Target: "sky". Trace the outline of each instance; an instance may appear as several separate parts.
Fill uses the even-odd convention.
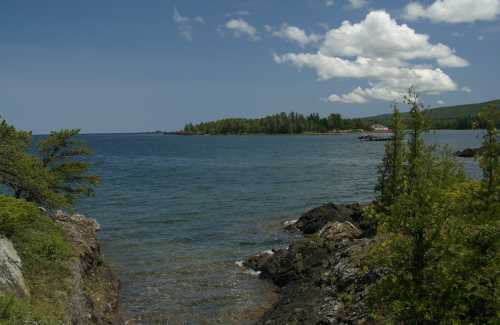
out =
[[[347,117],[366,116],[389,112],[392,102],[399,102],[408,86],[415,86],[425,104],[433,107],[486,101],[500,98],[500,0],[420,0],[416,2],[380,0],[150,0],[146,1],[128,0],[1,0],[0,5],[0,115],[19,128],[43,134],[61,128],[81,128],[83,133],[126,132],[181,129],[187,122],[198,122],[227,117],[257,117],[279,112],[319,113],[323,116],[337,112]]]

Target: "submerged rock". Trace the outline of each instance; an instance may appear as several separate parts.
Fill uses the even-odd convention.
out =
[[[11,294],[20,298],[29,298],[30,295],[29,290],[25,282],[21,269],[22,265],[21,260],[11,241],[4,237],[0,237],[0,294]]]
[[[261,277],[272,280],[279,288],[281,299],[259,320],[258,324],[367,324],[366,298],[369,288],[380,276],[375,272],[366,270],[363,261],[373,241],[370,237],[371,229],[363,219],[363,209],[366,205],[355,204],[347,205],[326,204],[304,214],[295,225],[309,236],[302,239],[293,241],[287,249],[274,250],[272,254],[258,254],[249,258],[244,262],[245,266],[261,271]]]

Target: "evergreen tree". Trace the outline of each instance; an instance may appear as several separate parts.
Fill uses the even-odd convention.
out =
[[[94,194],[94,187],[98,185],[100,177],[87,173],[91,164],[83,159],[91,154],[90,150],[86,144],[76,139],[80,131],[77,129],[64,129],[59,131],[53,132],[38,144],[39,153],[44,167],[57,177],[58,181],[51,184],[51,190],[64,196],[71,205],[81,196],[89,196]]]
[[[410,106],[409,136],[404,153],[399,152],[396,175],[400,180],[397,194],[390,196],[383,208],[371,213],[378,225],[377,232],[377,242],[374,247],[372,256],[374,265],[386,269],[386,274],[372,291],[375,314],[381,315],[387,323],[422,324],[432,323],[432,319],[438,316],[441,310],[435,310],[434,291],[433,286],[437,281],[434,262],[442,255],[438,239],[447,220],[438,204],[445,202],[446,190],[452,185],[463,181],[464,176],[461,168],[454,163],[448,151],[437,151],[435,147],[425,145],[422,137],[425,130],[425,123],[422,111],[422,107],[414,90],[411,88],[405,102]],[[387,150],[386,159],[393,154],[392,150]],[[392,175],[387,171],[386,180],[391,180]],[[394,119],[399,120],[396,112]]]
[[[480,156],[480,165],[483,170],[483,185],[487,195],[491,195],[499,191],[500,177],[499,161],[500,151],[500,146],[498,142],[499,134],[496,126],[500,123],[500,109],[491,105],[481,110],[478,117],[480,124],[484,125],[486,129],[486,132],[483,138],[482,146],[483,150]]]
[[[75,139],[80,130],[63,130],[51,133],[48,137],[39,143],[39,156],[30,154],[32,136],[30,132],[19,131],[2,119],[0,125],[0,184],[6,186],[16,198],[21,198],[48,208],[68,207],[75,202],[77,198],[83,195],[92,195],[94,187],[98,184],[99,178],[88,173],[90,164],[82,159],[90,154],[88,147],[83,143]]]
[[[398,195],[404,191],[404,175],[403,171],[404,167],[404,160],[406,151],[406,147],[404,143],[404,126],[399,109],[395,104],[393,110],[393,114],[391,120],[390,127],[393,133],[392,138],[385,146],[385,154],[381,164],[378,169],[379,177],[376,190],[379,194],[378,198],[381,204],[385,206],[390,206]]]

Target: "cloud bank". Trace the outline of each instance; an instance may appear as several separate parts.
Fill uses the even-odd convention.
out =
[[[407,5],[405,9],[405,18],[409,20],[427,19],[435,22],[458,23],[469,23],[477,21],[494,21],[500,14],[500,0],[438,0],[426,7],[418,2],[413,2]]]
[[[399,25],[386,11],[372,11],[360,22],[354,24],[348,21],[343,22],[339,28],[329,30],[320,44],[316,53],[296,53],[274,54],[274,62],[281,64],[287,63],[299,68],[310,68],[315,70],[319,80],[329,80],[339,78],[367,79],[369,86],[364,88],[360,86],[346,94],[332,94],[326,99],[330,102],[355,103],[365,103],[373,99],[391,101],[400,100],[410,86],[414,86],[419,92],[429,94],[438,94],[449,91],[456,91],[459,87],[440,67],[465,67],[469,65],[468,61],[456,55],[454,50],[441,43],[435,44],[431,43],[428,35],[420,34],[405,24]],[[427,62],[423,66],[422,61]]]

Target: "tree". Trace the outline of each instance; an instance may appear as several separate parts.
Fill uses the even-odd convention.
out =
[[[382,208],[370,212],[377,223],[377,241],[373,249],[373,265],[386,270],[386,274],[374,288],[372,292],[373,304],[375,314],[382,315],[386,322],[410,324],[426,324],[431,322],[433,318],[439,318],[442,309],[436,308],[434,285],[440,281],[434,266],[442,254],[440,237],[449,213],[440,205],[446,202],[446,190],[452,186],[463,181],[464,175],[460,167],[456,165],[448,151],[438,151],[434,146],[426,146],[422,137],[425,131],[425,122],[421,105],[414,90],[410,89],[406,101],[410,107],[409,136],[403,155],[400,149],[396,149],[396,158],[390,143],[382,168],[383,191],[388,192],[387,186],[396,176],[399,180],[395,192],[386,198]],[[398,131],[399,141],[392,140],[392,146],[402,147],[402,136]],[[397,110],[392,119],[400,124]],[[397,172],[393,172],[391,168],[396,168]]]
[[[91,153],[87,146],[74,138],[78,135],[79,130],[64,130],[52,133],[44,140],[39,143],[40,156],[36,156],[29,153],[32,136],[30,132],[20,131],[2,119],[0,125],[0,183],[6,186],[16,198],[21,198],[48,208],[68,207],[75,202],[77,198],[83,195],[91,195],[99,180],[98,176],[87,174],[90,164],[82,159]]]
[[[499,157],[500,155],[500,146],[498,142],[499,134],[496,126],[500,123],[500,109],[492,105],[491,105],[481,110],[478,116],[480,124],[484,125],[486,129],[486,132],[483,138],[483,150],[480,156],[479,161],[480,165],[483,170],[483,186],[487,195],[491,195],[499,191],[500,177]]]
[[[19,131],[2,119],[0,125],[0,183],[8,187],[16,198],[22,198],[32,202],[52,208],[66,205],[65,199],[60,195],[51,191],[51,185],[57,182],[57,177],[46,169],[38,158],[32,156],[27,153],[31,145],[31,132]]]
[[[404,160],[406,152],[406,147],[404,143],[404,125],[398,108],[395,104],[393,107],[393,113],[390,125],[393,135],[390,141],[385,146],[385,154],[381,164],[378,169],[379,177],[376,190],[379,194],[378,199],[382,205],[389,206],[393,203],[398,195],[404,191],[404,172]]]
[[[49,136],[38,144],[39,153],[44,167],[57,177],[58,181],[51,184],[51,190],[64,196],[71,205],[81,196],[89,196],[94,194],[94,187],[98,185],[100,178],[95,175],[89,174],[90,162],[82,160],[91,154],[89,147],[84,143],[76,139],[80,131],[79,129],[65,129],[55,132],[51,132]]]

